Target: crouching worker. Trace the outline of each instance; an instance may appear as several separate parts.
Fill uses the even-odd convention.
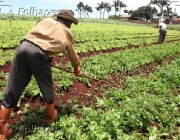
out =
[[[74,12],[70,10],[62,10],[57,14],[53,15],[57,19],[50,18],[46,18],[39,21],[36,24],[28,34],[24,38],[16,49],[14,57],[11,66],[10,72],[2,101],[2,105],[0,111],[0,140],[8,138],[12,135],[12,130],[8,128],[8,122],[10,118],[10,115],[13,109],[17,104],[24,90],[30,81],[33,74],[36,81],[45,101],[46,105],[46,122],[50,123],[54,121],[57,116],[57,110],[54,109],[54,93],[52,77],[51,66],[51,59],[48,55],[55,55],[59,53],[67,52],[70,61],[74,69],[74,74],[77,76],[82,76],[80,68],[80,61],[78,56],[75,50],[74,45],[73,36],[69,29],[72,23],[77,25],[78,23],[77,19],[74,18]]]
[[[159,25],[159,36],[157,44],[159,44],[163,43],[164,40],[166,36],[167,31],[167,27],[165,23],[163,23],[163,20],[160,20],[159,23],[158,27]]]

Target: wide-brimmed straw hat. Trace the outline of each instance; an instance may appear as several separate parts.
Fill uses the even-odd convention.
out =
[[[71,20],[73,23],[77,25],[78,23],[77,19],[75,18],[74,17],[74,12],[71,10],[62,9],[64,10],[60,10],[58,14],[54,14],[53,16],[58,17],[60,17]]]

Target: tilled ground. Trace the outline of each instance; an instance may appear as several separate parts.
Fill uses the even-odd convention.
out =
[[[95,98],[96,97],[100,97],[102,96],[101,89],[99,89],[103,86],[108,86],[103,83],[95,81],[92,82],[90,87],[89,87],[81,82],[77,81],[75,81],[73,86],[71,86],[67,89],[66,90],[59,88],[54,85],[55,93],[55,107],[58,111],[60,113],[64,105],[68,104],[69,101],[74,99],[80,109],[83,106],[89,106],[96,103]],[[40,94],[35,96],[30,98],[29,97],[25,97],[21,98],[21,103],[19,107],[14,107],[14,112],[17,112],[24,109],[27,103],[28,104],[30,105],[30,110],[35,108],[39,109],[43,107],[45,108],[45,102]],[[163,60],[159,62],[155,62],[150,64],[144,65],[140,67],[141,74],[145,75],[147,77],[157,69],[158,65],[160,65],[164,62],[166,61],[166,62],[170,63],[179,55],[175,55],[173,56],[167,57],[163,59]],[[136,76],[139,74],[138,71],[125,71],[124,73],[115,75],[112,75],[111,80],[114,83],[122,83],[122,85],[118,85],[123,89],[127,88],[123,85],[125,77],[132,76]],[[88,54],[79,54],[80,59],[94,55],[98,55],[100,53],[110,53],[122,50],[124,49],[120,48],[119,49],[115,49],[97,52],[97,51],[86,53]],[[64,66],[67,63],[68,59],[67,55],[65,54],[64,53],[62,57],[57,57],[53,58],[52,65],[61,61]],[[28,114],[21,114],[16,113],[14,117],[10,119],[10,125],[13,125],[20,121],[21,117]],[[0,66],[0,70],[5,72],[9,72],[11,63],[7,63],[5,66],[1,67]],[[128,46],[129,49],[133,48],[131,47],[133,46]],[[0,99],[0,104],[1,106],[2,102]],[[1,92],[4,89],[0,88]],[[77,115],[78,118],[81,115]]]

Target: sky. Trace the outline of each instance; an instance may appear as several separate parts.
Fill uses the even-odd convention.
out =
[[[74,11],[75,13],[75,17],[77,18],[81,17],[80,16],[77,11],[76,13],[77,5],[79,2],[83,2],[84,5],[88,5],[93,8],[93,13],[90,13],[89,16],[91,18],[98,18],[100,17],[100,13],[94,8],[99,4],[97,3],[106,2],[112,4],[113,4],[113,0],[27,0],[0,0],[0,13],[11,13],[23,15],[35,15],[40,14],[44,16],[50,16],[56,13],[61,9],[70,9]],[[127,5],[126,9],[129,10],[135,10],[139,7],[148,5],[150,1],[151,0],[121,0]],[[176,0],[179,2],[173,2],[171,5],[173,11],[173,13],[176,8],[176,14],[177,12],[179,16],[180,14],[180,6],[174,6],[176,5],[180,5],[180,0]],[[113,15],[115,13],[113,8],[113,10],[109,13],[109,15]],[[105,18],[109,17],[108,16],[108,13],[106,11]],[[121,14],[121,15],[125,15],[124,14],[123,10],[126,8],[123,8]],[[156,7],[157,9],[159,8],[157,7]]]

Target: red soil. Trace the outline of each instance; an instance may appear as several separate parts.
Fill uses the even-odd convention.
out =
[[[60,112],[62,105],[67,104],[68,100],[76,99],[79,106],[80,107],[85,106],[89,106],[95,103],[95,97],[101,97],[101,92],[100,88],[106,85],[100,82],[94,81],[91,83],[91,87],[87,87],[86,85],[81,82],[77,81],[75,81],[73,86],[70,87],[66,90],[60,89],[62,88],[57,88],[55,84],[54,86],[55,90],[55,108]],[[39,109],[42,107],[46,108],[45,107],[45,103],[42,97],[43,96],[38,95],[32,98],[24,97],[21,99],[21,103],[19,107],[15,107],[14,112],[16,112],[23,109],[27,103],[30,104],[31,109],[35,108]],[[150,73],[153,73],[161,62],[156,62],[158,63],[155,63],[144,65],[140,67],[141,71],[141,73],[148,77]],[[119,83],[121,80],[123,84],[124,83],[122,77],[127,76],[135,76],[139,73],[135,72],[126,71],[125,73],[117,75],[112,75],[111,80],[115,82],[115,83]],[[88,57],[92,55],[97,55],[100,53],[110,53],[118,51],[124,49],[122,48],[118,48],[120,49],[115,49],[97,52],[98,51],[90,52],[86,53],[88,54],[79,54],[80,59],[81,58]],[[52,64],[57,63],[61,61],[64,66],[68,60],[68,58],[66,54],[62,54],[64,55],[61,57],[55,57],[52,62]],[[16,114],[15,117],[10,120],[10,124],[12,125],[20,121],[20,119],[24,114]],[[0,71],[9,72],[10,68],[10,63],[7,63],[4,67],[0,67]],[[161,61],[166,61],[170,63],[176,56],[171,56],[173,57],[168,57]],[[125,88],[124,84],[120,85],[123,89]],[[129,49],[133,48],[131,47],[133,46],[128,46]],[[4,89],[0,88],[0,92]],[[1,106],[2,102],[0,99],[0,104]],[[77,115],[78,118],[81,115]]]

